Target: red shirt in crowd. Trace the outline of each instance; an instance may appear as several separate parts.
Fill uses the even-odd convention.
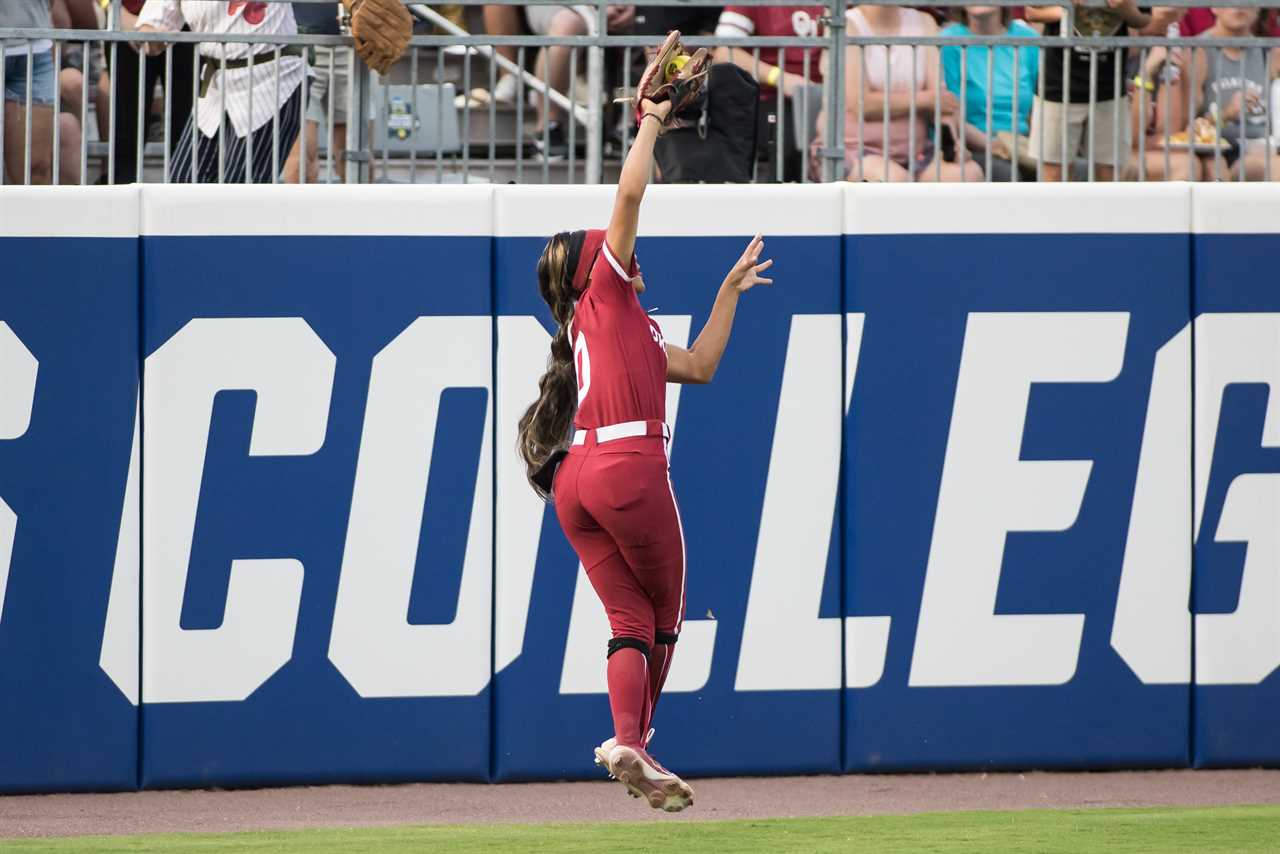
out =
[[[1194,37],[1210,29],[1217,21],[1211,7],[1196,7],[1188,10],[1179,23],[1180,34],[1184,37]],[[1264,28],[1264,33],[1269,36],[1280,36],[1280,19],[1274,11],[1263,11],[1267,18]]]
[[[777,36],[796,36],[807,37],[820,35],[820,19],[828,12],[825,6],[739,6],[727,5],[721,14],[715,35],[723,37]],[[813,82],[822,82],[820,67],[821,50],[817,48],[808,49],[792,48],[785,51],[784,71],[805,76],[805,53],[809,56],[808,79]],[[759,54],[761,62],[774,66],[778,65],[778,47],[762,47]]]

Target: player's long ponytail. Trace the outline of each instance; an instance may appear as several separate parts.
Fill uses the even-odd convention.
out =
[[[519,421],[517,447],[526,464],[527,473],[535,490],[545,499],[550,491],[533,482],[532,477],[541,470],[556,450],[563,447],[568,439],[577,404],[577,387],[573,349],[569,328],[574,312],[574,296],[568,274],[570,234],[562,231],[550,239],[537,264],[539,294],[549,306],[558,327],[552,340],[547,369],[539,381],[539,397],[526,411]]]

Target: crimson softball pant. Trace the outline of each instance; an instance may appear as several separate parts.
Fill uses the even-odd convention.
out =
[[[640,745],[669,669],[685,609],[685,553],[680,517],[669,478],[665,441],[661,436],[627,438],[596,445],[592,430],[585,444],[573,446],[557,472],[554,487],[557,516],[607,614],[613,636],[607,649],[610,700],[619,744]]]

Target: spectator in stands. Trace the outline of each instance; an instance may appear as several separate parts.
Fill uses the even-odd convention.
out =
[[[80,183],[80,144],[84,129],[83,90],[85,67],[84,42],[61,42],[60,60],[55,54],[55,66],[61,63],[58,73],[59,143],[59,184]],[[52,0],[50,5],[53,27],[60,29],[99,29],[94,0]]]
[[[753,76],[761,85],[761,99],[775,100],[779,91],[788,96],[810,83],[821,83],[821,49],[790,49],[779,63],[779,49],[775,47],[761,47],[757,58],[750,49],[738,47],[716,48],[716,61],[735,63]],[[728,5],[721,13],[715,32],[716,36],[734,38],[757,36],[816,36],[819,32],[819,21],[826,11],[824,6],[738,6]]]
[[[171,159],[170,180],[174,182],[241,182],[270,183],[275,176],[273,162],[286,160],[300,126],[301,86],[307,74],[306,62],[297,48],[281,48],[278,63],[269,36],[296,34],[296,24],[290,4],[257,2],[193,3],[176,0],[147,0],[137,20],[139,32],[176,31],[188,24],[194,32],[213,34],[250,34],[263,39],[254,44],[203,42],[198,47],[203,61],[197,114],[189,118]],[[139,49],[155,56],[163,52],[164,44],[135,42]]]
[[[27,115],[31,117],[30,181],[34,184],[48,184],[52,182],[54,104],[57,81],[55,75],[51,40],[29,40],[2,41],[5,77],[3,98],[4,122],[4,170],[6,183],[24,183],[26,158]],[[48,28],[53,25],[49,0],[3,0],[0,4],[0,28]],[[79,122],[68,114],[59,117],[62,152],[78,151],[80,144]],[[30,104],[27,99],[28,84],[31,90]],[[62,180],[68,183],[71,175],[65,175]]]
[[[985,45],[966,48],[948,46],[941,49],[943,76],[947,90],[964,101],[965,143],[979,163],[985,165],[987,146],[991,146],[991,181],[1011,180],[1015,157],[1024,169],[1029,153],[1026,141],[1038,76],[1039,49],[1035,47],[1018,47],[1015,79],[1015,47],[997,46],[993,50]],[[1013,20],[1008,7],[986,6],[967,6],[956,9],[955,21],[942,30],[941,35],[962,37],[983,36],[1035,37],[1039,34],[1022,21]],[[1015,103],[1017,108],[1017,128],[1013,125]],[[986,115],[990,97],[992,115]],[[1026,177],[1035,178],[1033,166]],[[991,92],[987,91],[990,74]]]
[[[594,24],[587,16],[588,7],[526,6],[525,11],[532,32],[539,35],[558,36],[583,36],[594,30]],[[549,159],[560,159],[567,155],[566,110],[541,96],[538,100],[539,121],[536,130],[536,143],[543,156]],[[569,92],[572,47],[549,47],[540,51],[535,74],[553,89],[568,96]],[[634,27],[635,5],[610,5],[606,11],[606,28],[609,33],[626,33]],[[579,61],[578,68],[583,69],[583,64]],[[545,129],[546,144],[543,139]]]
[[[764,155],[782,139],[784,145],[785,161],[783,180],[798,180],[803,158],[787,128],[781,127],[777,121],[779,92],[785,98],[797,99],[810,84],[821,84],[821,50],[798,48],[781,51],[775,47],[761,47],[758,53],[739,47],[716,48],[715,60],[719,62],[732,62],[754,77],[760,84],[761,108],[758,113],[760,126],[756,136]],[[822,6],[740,6],[728,5],[721,14],[715,32],[717,36],[735,38],[758,36],[816,37],[820,30],[819,22],[827,10]],[[794,99],[789,108],[795,108],[797,103]],[[767,162],[773,160],[772,156],[764,156]]]
[[[1216,21],[1215,10],[1211,7],[1197,7],[1189,9],[1179,9],[1178,32],[1169,35],[1181,35],[1185,37],[1191,37],[1199,35],[1213,27]],[[1262,21],[1260,27],[1262,35],[1273,37],[1280,37],[1280,10],[1270,9],[1261,15]]]
[[[306,181],[312,184],[319,179],[319,128],[327,128],[329,155],[326,160],[332,159],[334,171],[339,181],[345,180],[345,152],[352,52],[350,48],[315,46],[311,63],[314,73],[309,82],[304,130],[307,156]],[[336,36],[342,33],[339,24],[342,8],[339,3],[330,4],[298,3],[293,7],[299,33]],[[295,141],[283,168],[283,180],[288,183],[298,183],[301,138]],[[333,111],[329,116],[331,98]],[[326,181],[334,176],[326,175]]]
[[[108,49],[107,60],[115,63],[99,83],[103,95],[98,102],[100,136],[104,139],[112,137],[109,118],[110,104],[114,99],[116,109],[114,136],[111,141],[111,155],[114,159],[114,183],[126,184],[141,180],[141,169],[137,159],[138,140],[139,74],[143,74],[143,141],[147,141],[158,122],[164,121],[163,106],[155,110],[152,98],[158,83],[163,88],[166,78],[166,59],[163,55],[144,57],[121,43],[115,51],[113,61]],[[174,44],[172,48],[170,78],[173,87],[169,94],[169,137],[171,149],[175,147],[192,107],[193,44]],[[121,19],[113,28],[127,33],[137,29],[137,18],[146,0],[122,0]],[[110,176],[105,164],[97,183],[106,184]],[[74,89],[79,100],[77,81],[63,89]],[[65,0],[71,4],[93,0]]]
[[[533,5],[524,7],[502,6],[485,6],[486,33],[492,35],[516,35],[526,31],[536,35],[553,36],[585,36],[593,30],[592,7],[548,6]],[[541,96],[538,100],[538,121],[534,130],[534,141],[544,158],[557,160],[567,156],[568,138],[565,123],[567,114],[564,108]],[[568,97],[569,91],[572,47],[550,47],[539,51],[534,73],[554,90]],[[630,31],[634,27],[636,7],[629,5],[609,5],[606,11],[606,31],[617,34]],[[518,85],[513,75],[503,73],[490,96],[496,101],[506,103],[514,102]],[[496,51],[515,63],[518,57],[517,49],[501,47]],[[579,69],[584,71],[584,65],[579,62]]]
[[[939,155],[931,134],[938,101],[942,107],[936,118],[957,135],[958,100],[950,92],[938,90],[941,84],[937,49],[904,45],[866,47],[865,59],[859,45],[846,48],[845,164],[849,180],[890,181],[932,181],[981,180],[981,171],[971,159],[964,164],[933,159]],[[938,27],[931,16],[913,9],[889,6],[858,6],[848,12],[847,21],[849,35],[918,37],[935,35]],[[815,155],[823,146],[824,121],[820,116],[812,166],[816,176],[821,167]],[[909,121],[914,104],[915,124]]]
[[[1130,92],[1131,124],[1135,141],[1131,156],[1123,174],[1125,180],[1161,181],[1166,180],[1198,180],[1201,175],[1200,162],[1187,148],[1165,147],[1166,138],[1186,129],[1187,102],[1186,83],[1188,75],[1189,52],[1176,48],[1154,47],[1147,54],[1142,66],[1128,83]],[[1140,162],[1137,141],[1143,139],[1142,158]]]
[[[1043,97],[1036,99],[1031,124],[1031,149],[1038,156],[1043,151],[1042,175],[1046,181],[1067,180],[1074,159],[1092,154],[1096,179],[1111,180],[1117,168],[1123,168],[1131,145],[1129,109],[1122,79],[1127,54],[1124,49],[1096,51],[1096,63],[1091,63],[1088,50],[1069,50],[1065,61],[1063,48],[1046,48]],[[1126,29],[1138,35],[1162,35],[1177,18],[1177,10],[1161,9],[1155,15],[1139,7],[1134,0],[1109,0],[1108,7],[1077,7],[1074,12],[1076,34],[1101,37],[1123,35]],[[1027,8],[1027,21],[1043,24],[1046,37],[1062,35],[1063,6],[1031,6]],[[1121,103],[1115,104],[1116,83],[1120,83]],[[1064,85],[1064,60],[1067,64],[1066,81]],[[1091,121],[1089,105],[1095,103]],[[1096,79],[1096,87],[1091,88],[1091,79]]]
[[[525,25],[522,7],[506,5],[486,5],[483,9],[485,33],[489,35],[520,35],[525,33]],[[492,92],[488,93],[487,97],[503,105],[514,104],[518,89],[518,83],[515,75],[500,66],[497,81]],[[495,52],[513,64],[518,61],[518,48],[513,46],[500,46],[494,48]],[[480,92],[476,91],[472,95],[480,97]]]
[[[1273,180],[1280,180],[1280,158],[1276,154],[1274,137],[1268,137],[1269,103],[1273,82],[1280,73],[1280,49],[1273,49],[1269,64],[1266,48],[1196,48],[1190,78],[1198,87],[1193,94],[1198,115],[1217,126],[1218,136],[1230,146],[1218,154],[1201,155],[1204,178],[1233,179],[1238,173],[1237,161],[1242,159],[1247,180],[1263,180],[1269,168]],[[1215,24],[1202,36],[1223,39],[1245,38],[1262,32],[1259,10],[1255,7],[1214,8]],[[1280,117],[1271,116],[1272,134],[1279,132],[1274,125]]]
[[[665,36],[670,30],[680,30],[684,36],[704,36],[713,34],[717,28],[721,8],[716,6],[636,6],[634,32],[639,35]]]

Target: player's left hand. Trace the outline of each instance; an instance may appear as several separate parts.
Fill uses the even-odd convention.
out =
[[[763,250],[763,236],[758,234],[750,242],[728,275],[726,283],[742,294],[757,285],[773,285],[773,279],[760,276],[774,264],[771,258],[760,263],[759,259]]]

